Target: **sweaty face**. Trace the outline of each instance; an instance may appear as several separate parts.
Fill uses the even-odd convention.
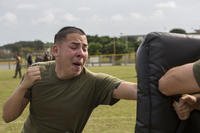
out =
[[[60,70],[58,71],[62,71],[62,77],[72,77],[76,76],[80,74],[86,61],[88,57],[88,44],[87,39],[85,35],[81,35],[76,33],[71,33],[73,34],[69,34],[61,44],[57,44],[57,49],[56,60],[57,64],[55,65],[58,65]]]

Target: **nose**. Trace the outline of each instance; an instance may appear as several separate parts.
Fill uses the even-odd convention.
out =
[[[83,49],[81,47],[79,50],[78,48],[77,55],[79,57],[84,57],[85,55],[85,53]]]

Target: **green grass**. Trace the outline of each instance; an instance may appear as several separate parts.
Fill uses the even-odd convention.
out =
[[[136,101],[120,100],[118,103],[112,106],[100,106],[95,109],[92,114],[83,132],[86,133],[129,133],[134,132],[136,111]],[[0,105],[1,111],[0,109],[0,114],[2,117],[2,108],[3,104],[5,101],[11,94],[14,89],[18,84],[20,80],[21,79],[14,79],[12,78],[14,71],[15,70],[0,70]],[[105,73],[110,74],[119,78],[127,81],[136,82],[136,76],[135,72],[134,67],[133,65],[129,66],[108,66],[94,67],[90,67],[88,68],[94,72],[101,72]],[[2,118],[0,118],[0,133],[20,133],[21,129],[26,118],[28,114],[28,108],[26,108],[26,109],[22,115],[16,120],[12,122],[7,124],[3,122]]]

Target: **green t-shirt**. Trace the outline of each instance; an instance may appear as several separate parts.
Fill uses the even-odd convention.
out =
[[[195,62],[193,66],[193,71],[196,81],[200,87],[200,60],[199,60]]]
[[[26,121],[22,130],[22,133],[81,133],[91,113],[94,108],[101,104],[107,105],[111,105],[117,102],[118,100],[112,98],[112,94],[114,89],[118,87],[121,81],[118,79],[109,75],[100,73],[95,73],[91,72],[85,68],[80,75],[72,79],[66,80],[61,80],[57,78],[55,71],[55,62],[48,62],[44,63],[40,63],[42,79],[36,83],[33,87],[29,89],[25,96],[30,99],[30,113]]]

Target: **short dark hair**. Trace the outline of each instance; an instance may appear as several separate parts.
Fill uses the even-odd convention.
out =
[[[54,38],[54,44],[57,44],[55,43],[60,42],[64,40],[68,34],[75,33],[77,33],[81,35],[86,35],[84,31],[81,29],[76,27],[70,26],[66,26],[68,27],[64,27],[57,32]]]

